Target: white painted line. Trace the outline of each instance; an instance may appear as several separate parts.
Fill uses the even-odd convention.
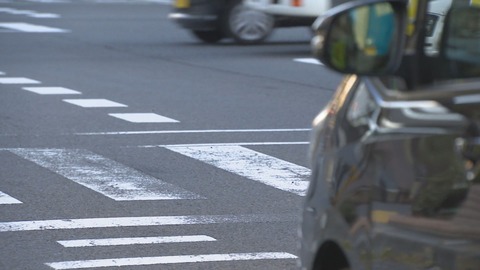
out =
[[[22,202],[12,197],[7,194],[0,191],[0,205],[7,204],[21,204]]]
[[[7,149],[11,152],[21,157],[31,161],[64,177],[117,201],[160,200],[195,199],[203,199],[203,197],[171,184],[162,181],[154,177],[145,174],[119,163],[83,149]]]
[[[225,170],[282,190],[303,196],[306,192],[309,183],[308,178],[310,174],[310,170],[304,167],[267,155],[239,146],[166,146],[167,149],[198,160]]]
[[[29,15],[29,16],[33,18],[49,19],[60,18],[61,16],[57,14],[49,13],[37,13]]]
[[[44,95],[48,95],[67,94],[81,94],[81,92],[66,88],[62,87],[24,87],[22,89],[39,94]]]
[[[135,217],[92,218],[86,219],[70,219],[48,220],[25,221],[5,222],[0,222],[0,232],[40,231],[49,230],[80,229],[106,228],[127,227],[152,226],[198,225],[209,224],[240,223],[254,223],[277,222],[297,222],[297,215],[258,215],[252,214],[250,215],[222,215],[192,216],[157,216]]]
[[[187,263],[210,262],[238,261],[255,260],[266,260],[289,259],[296,259],[297,256],[284,252],[260,252],[258,253],[241,253],[219,254],[191,255],[171,256],[149,257],[121,258],[108,259],[73,261],[47,263],[45,264],[57,270],[64,269],[82,269],[87,268],[110,267],[135,266],[146,265],[153,265],[174,264]]]
[[[144,148],[166,147],[199,147],[197,146],[204,147],[215,147],[236,146],[251,146],[272,145],[306,145],[310,143],[308,142],[239,142],[235,143],[216,143],[194,144],[179,144],[157,145],[140,145],[135,147]]]
[[[17,23],[0,23],[0,28],[5,28],[9,29],[23,32],[40,33],[58,33],[69,32],[68,30],[50,27],[47,26],[37,25],[25,23],[15,22]]]
[[[153,113],[112,113],[108,115],[124,120],[135,123],[178,123],[179,121],[166,117]]]
[[[189,235],[187,236],[170,236],[148,237],[122,238],[89,239],[73,240],[56,241],[60,244],[65,247],[83,247],[106,246],[136,245],[143,244],[155,244],[176,243],[205,242],[216,241],[216,239],[205,235]]]
[[[27,78],[21,77],[7,77],[3,78],[0,78],[0,84],[37,84],[41,83],[41,82]]]
[[[303,63],[319,65],[323,65],[320,61],[314,58],[298,58],[294,59],[294,61]]]
[[[100,107],[128,107],[127,105],[119,103],[105,99],[63,99],[63,101],[79,106],[87,108]]]
[[[95,135],[133,135],[156,134],[181,134],[204,133],[247,133],[270,132],[299,132],[312,131],[308,128],[303,128],[301,129],[243,129],[231,130],[233,129],[227,130],[169,130],[135,131],[131,131],[109,132],[102,132],[80,133],[75,133],[75,135],[90,135],[88,136]]]
[[[0,75],[5,75],[5,73],[1,71],[0,70]]]

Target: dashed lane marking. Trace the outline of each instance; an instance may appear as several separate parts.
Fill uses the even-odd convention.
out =
[[[136,123],[177,123],[180,122],[174,119],[163,116],[153,113],[110,113],[109,115],[113,117],[121,119],[129,122]]]
[[[261,153],[239,146],[165,146],[167,149],[195,159],[225,170],[278,189],[303,196],[306,192],[309,183],[308,178],[310,170],[304,167]]]
[[[128,107],[127,105],[116,102],[106,99],[63,99],[63,101],[72,104],[82,107],[86,108],[103,107]]]
[[[146,257],[125,258],[103,259],[95,260],[73,261],[47,263],[45,264],[57,270],[64,269],[78,269],[102,267],[140,266],[141,265],[158,265],[173,264],[188,263],[211,262],[237,261],[256,260],[267,260],[290,259],[296,259],[298,256],[284,252],[259,252],[257,253],[241,253],[219,254],[190,255],[172,256]]]
[[[22,77],[4,77],[0,78],[0,84],[39,84],[42,82],[35,80],[31,79]]]
[[[62,87],[25,87],[21,89],[42,95],[55,95],[74,94],[81,94],[81,92],[74,90]]]
[[[31,161],[64,177],[117,201],[163,200],[194,199],[204,199],[203,197],[166,182],[145,174],[119,163],[83,149],[6,149],[9,151],[27,160]]]
[[[28,10],[22,10],[11,8],[0,8],[0,12],[1,12],[14,15],[23,15],[34,18],[49,18],[47,19],[54,18],[59,18],[61,17],[57,14],[49,13],[39,13],[34,11]]]
[[[294,61],[304,63],[318,65],[323,65],[320,61],[314,58],[298,58],[294,59]]]
[[[23,32],[36,33],[60,33],[69,32],[69,30],[45,26],[19,22],[14,22],[10,23],[0,23],[0,28],[5,28],[11,30]]]

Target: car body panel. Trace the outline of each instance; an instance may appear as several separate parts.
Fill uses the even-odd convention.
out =
[[[363,77],[349,76],[342,83],[329,104],[314,121],[311,146],[312,176],[304,207],[301,232],[301,257],[302,269],[318,269],[318,255],[322,247],[334,243],[343,251],[352,269],[477,269],[480,265],[480,176],[468,177],[466,168],[470,163],[457,148],[458,140],[465,138],[479,138],[480,134],[470,132],[471,123],[480,124],[480,101],[472,99],[468,113],[458,104],[447,102],[463,95],[480,97],[480,87],[472,88],[464,92],[448,91],[429,92],[430,101],[421,97],[398,98],[394,101],[388,101],[384,98],[391,92],[380,80]]]
[[[300,17],[311,17],[316,18],[331,7],[331,0],[272,0],[244,0],[244,3],[248,6],[254,9],[260,10],[266,13],[274,15]]]

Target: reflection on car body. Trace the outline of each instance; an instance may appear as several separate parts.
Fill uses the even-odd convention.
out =
[[[310,184],[305,200],[300,231],[300,264],[303,269],[338,270],[353,269],[422,269],[469,270],[480,269],[480,71],[480,56],[478,52],[480,12],[480,1],[457,0],[449,3],[442,24],[436,24],[441,34],[434,51],[425,47],[430,40],[431,18],[419,12],[432,13],[432,6],[426,1],[410,1],[418,12],[413,28],[408,29],[408,1],[368,1],[354,1],[337,7],[328,12],[315,23],[316,38],[312,40],[315,55],[328,67],[348,75],[340,85],[329,103],[314,120],[310,152],[312,172]],[[393,20],[391,34],[377,30],[379,19],[378,7]],[[352,30],[360,23],[365,28],[361,35]],[[386,50],[378,50],[386,44]],[[467,22],[476,22],[467,27]]]

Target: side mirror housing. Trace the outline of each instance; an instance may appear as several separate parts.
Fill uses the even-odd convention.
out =
[[[353,1],[336,7],[330,10],[316,20],[312,27],[316,34],[312,39],[312,46],[313,54],[325,65],[332,69],[342,73],[372,76],[393,74],[400,64],[404,49],[407,6],[408,1],[392,0],[388,1],[374,0],[366,1]]]

